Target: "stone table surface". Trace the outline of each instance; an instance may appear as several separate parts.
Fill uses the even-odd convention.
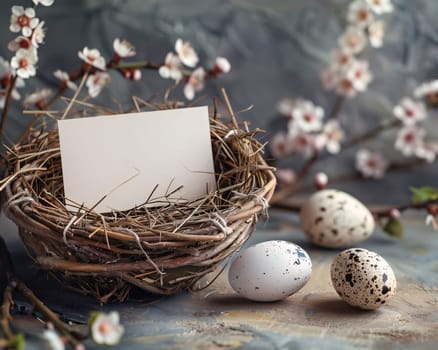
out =
[[[245,300],[236,295],[228,284],[226,270],[209,288],[197,293],[185,293],[157,300],[147,299],[107,305],[101,308],[94,300],[71,292],[52,281],[29,260],[18,238],[15,225],[2,217],[0,232],[6,239],[19,275],[44,302],[66,319],[78,323],[85,322],[91,310],[118,310],[127,332],[117,349],[317,349],[438,349],[438,234],[424,225],[424,217],[410,212],[403,218],[405,225],[405,238],[401,241],[391,238],[378,230],[368,241],[356,245],[380,253],[393,266],[398,282],[398,293],[388,304],[376,311],[362,311],[349,306],[339,299],[330,282],[330,264],[337,251],[315,247],[309,243],[297,225],[297,218],[287,212],[272,210],[268,221],[259,223],[258,228],[248,245],[267,240],[281,239],[294,242],[308,251],[313,263],[313,272],[310,281],[296,294],[283,301],[271,303],[258,303]],[[14,325],[28,334],[28,349],[42,349],[38,335],[41,331],[41,323],[30,316],[17,315]],[[86,342],[87,349],[95,348],[91,342]],[[26,309],[25,300],[17,302]]]

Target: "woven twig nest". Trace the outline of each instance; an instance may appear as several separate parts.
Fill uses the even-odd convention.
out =
[[[7,154],[8,176],[3,180],[4,212],[18,225],[20,235],[30,255],[38,265],[47,270],[65,285],[82,293],[95,296],[102,302],[114,298],[123,301],[134,286],[153,293],[168,295],[186,289],[193,288],[202,277],[213,271],[248,239],[253,231],[258,217],[266,209],[275,187],[275,178],[271,169],[262,158],[263,146],[253,137],[257,131],[249,131],[246,126],[238,125],[233,117],[229,123],[212,116],[211,121],[211,135],[217,183],[217,191],[202,199],[191,203],[152,208],[144,208],[102,215],[94,212],[71,213],[65,208],[59,142],[57,130],[35,134],[10,149]]]

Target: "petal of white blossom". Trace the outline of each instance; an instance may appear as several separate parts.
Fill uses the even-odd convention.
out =
[[[22,32],[23,36],[30,37],[32,33],[32,30],[28,27],[22,27]]]
[[[11,24],[9,28],[11,32],[14,32],[15,33],[20,31],[21,29],[21,27],[16,23],[12,23],[14,24]]]
[[[13,5],[11,10],[13,15],[18,16],[22,15],[24,12],[24,8],[23,6],[19,6],[15,5],[14,7]]]
[[[35,10],[32,8],[26,8],[24,12],[24,13],[27,17],[31,18],[35,17]]]

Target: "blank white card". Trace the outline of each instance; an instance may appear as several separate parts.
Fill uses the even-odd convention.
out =
[[[163,205],[166,201],[195,200],[216,189],[208,113],[208,107],[188,108],[63,120],[59,120],[58,124],[66,205],[69,210],[76,211],[79,206],[83,205],[100,213],[127,210],[143,205],[149,199],[148,206]],[[183,187],[166,199],[164,197],[181,186]]]

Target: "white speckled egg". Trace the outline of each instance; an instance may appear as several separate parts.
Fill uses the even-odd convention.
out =
[[[396,279],[393,270],[386,260],[379,255],[365,249],[353,248],[344,251],[337,255],[333,261],[331,267],[331,277],[332,283],[339,296],[350,305],[369,310],[376,309],[385,303],[396,291]]]
[[[312,195],[302,207],[300,215],[301,226],[313,243],[324,247],[335,248],[351,246],[366,239],[373,233],[375,224],[374,219],[370,211],[360,201],[348,194],[339,190],[327,189],[316,192]]]
[[[310,278],[312,270],[312,265],[309,255],[300,247],[290,242],[277,240],[263,242],[252,246],[241,252],[237,255],[230,267],[228,276],[230,284],[235,291],[242,296],[250,300],[267,302],[281,300],[293,294],[303,287]]]

